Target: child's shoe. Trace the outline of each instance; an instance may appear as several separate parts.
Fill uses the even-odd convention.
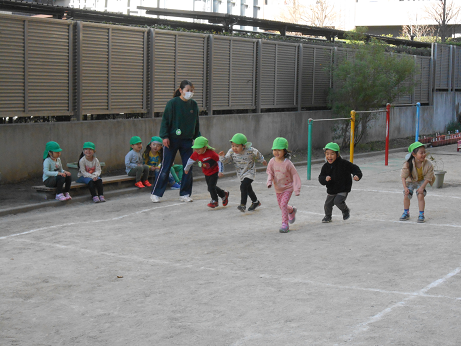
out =
[[[296,219],[295,214],[296,216],[297,208],[295,207],[293,207],[293,212],[288,214],[289,219],[289,223],[292,224],[294,223]]]
[[[254,211],[257,207],[261,206],[261,204],[259,200],[255,202],[252,202],[251,206],[248,209],[248,211]]]
[[[245,212],[246,208],[246,206],[242,204],[238,206],[237,205],[237,209],[241,211],[241,212]]]
[[[143,183],[140,181],[134,184],[134,185],[139,188],[145,188],[145,184],[144,186]]]
[[[69,193],[70,192],[66,192],[65,194],[64,192],[64,196],[65,196],[67,200],[71,200],[72,198]]]
[[[223,191],[225,192],[225,195],[222,199],[222,204],[223,206],[227,206],[228,202],[229,192],[227,191]]]
[[[181,188],[180,184],[176,183],[174,184],[169,188],[172,190],[177,190]]]
[[[322,223],[328,223],[332,221],[332,220],[331,216],[326,216],[322,219]]]
[[[187,194],[187,195],[180,196],[180,201],[185,202],[193,202],[193,200],[190,196],[190,195]]]
[[[99,198],[100,202],[106,202],[106,201],[103,195],[100,195]]]
[[[148,180],[147,180],[143,182],[143,185],[146,187],[151,187],[152,186],[149,182]]]
[[[399,220],[401,221],[405,221],[409,220],[410,216],[410,214],[405,212],[404,212],[400,218]]]
[[[418,223],[423,223],[425,222],[425,218],[424,215],[419,215],[418,219],[417,220]]]
[[[217,201],[211,200],[211,202],[207,204],[208,207],[213,208],[218,207],[219,205]]]
[[[65,201],[68,199],[63,195],[65,194],[60,193],[62,194],[57,194],[55,198],[57,200],[61,201]]]
[[[288,233],[289,231],[289,225],[284,223],[282,223],[282,225],[280,229],[279,230],[280,233]]]
[[[99,203],[100,201],[99,197],[97,196],[93,196],[93,202],[95,203]]]
[[[350,210],[348,207],[345,212],[344,210],[343,214],[342,212],[343,216],[343,220],[348,220],[350,217]]]

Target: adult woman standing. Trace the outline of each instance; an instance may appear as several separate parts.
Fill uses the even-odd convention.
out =
[[[160,171],[152,189],[151,198],[152,202],[157,203],[163,195],[168,181],[168,175],[175,158],[177,151],[179,150],[184,168],[193,151],[192,147],[192,143],[194,139],[200,136],[199,125],[199,114],[197,102],[192,99],[194,88],[193,84],[187,80],[183,80],[180,84],[179,88],[175,91],[173,98],[167,104],[164,111],[159,135],[163,139],[164,150],[163,159]],[[181,182],[180,195],[180,200],[186,202],[192,202],[191,194],[192,192],[192,174],[183,174]]]

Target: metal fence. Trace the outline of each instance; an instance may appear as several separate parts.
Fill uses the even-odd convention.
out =
[[[182,79],[190,79],[195,85],[194,97],[200,109],[210,114],[230,110],[261,112],[265,109],[303,109],[327,107],[328,90],[332,87],[331,65],[340,63],[344,59],[353,59],[353,50],[335,47],[200,34],[78,22],[35,18],[0,14],[0,117],[29,116],[72,116],[80,121],[85,114],[147,113],[150,117],[161,112]],[[414,56],[417,72],[415,76],[416,87],[412,95],[400,95],[399,103],[431,103],[432,91],[461,90],[461,48],[437,44],[433,44],[431,57]]]

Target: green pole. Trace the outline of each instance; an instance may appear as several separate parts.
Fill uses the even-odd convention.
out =
[[[307,180],[311,180],[311,167],[312,147],[312,128],[313,120],[311,117],[308,121],[308,144],[307,163]]]

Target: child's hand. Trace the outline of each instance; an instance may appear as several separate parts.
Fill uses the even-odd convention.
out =
[[[300,191],[295,191],[295,196],[299,196],[300,195]]]
[[[420,187],[421,188],[418,188],[416,192],[418,193],[416,194],[422,194],[420,195],[424,196],[424,188]]]
[[[225,156],[225,155],[224,151],[221,151],[217,154],[221,157]]]
[[[184,170],[184,173],[187,174],[188,174],[189,170]]]
[[[152,166],[151,165],[149,170],[151,171],[155,171],[157,168],[158,167]]]
[[[218,177],[223,177],[224,175],[224,173],[220,172],[218,173]]]
[[[59,176],[66,177],[66,174],[64,173],[58,173]]]
[[[356,175],[354,175],[353,178],[355,181],[359,181],[361,179]]]
[[[71,173],[67,171],[64,171],[64,176],[63,174],[64,178],[66,176],[71,176]]]
[[[404,191],[405,196],[409,195],[409,190],[407,186],[406,188],[405,186]]]
[[[267,187],[270,188],[272,187],[272,184],[267,184]]]
[[[269,165],[268,164],[266,160],[265,160],[261,163],[265,166]]]
[[[329,176],[327,176],[326,179],[327,183],[329,181],[331,181],[331,177]]]
[[[93,181],[97,181],[98,179],[98,177],[96,177],[92,178]]]

